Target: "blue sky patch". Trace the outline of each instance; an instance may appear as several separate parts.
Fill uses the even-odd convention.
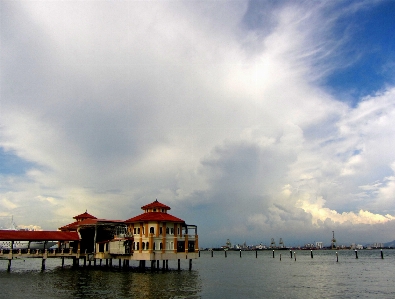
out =
[[[345,18],[339,21],[337,34],[344,34],[349,35],[350,40],[344,49],[347,57],[343,68],[339,68],[329,75],[324,82],[339,99],[350,103],[351,106],[356,106],[361,98],[382,89],[388,84],[393,84],[395,80],[394,72],[395,66],[395,1],[388,1],[380,4],[369,9],[360,10],[353,15],[346,15]]]
[[[33,167],[33,163],[29,162],[26,161],[20,158],[11,152],[8,152],[4,151],[4,149],[0,147],[0,174],[13,175],[19,175],[23,174],[29,169]]]

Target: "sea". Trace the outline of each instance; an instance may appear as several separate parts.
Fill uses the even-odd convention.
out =
[[[84,266],[80,263],[79,268],[72,268],[72,260],[65,260],[65,266],[61,267],[61,259],[47,259],[45,270],[41,270],[41,259],[12,259],[11,270],[7,271],[8,260],[0,260],[0,298],[27,298],[31,299],[62,298],[192,298],[395,298],[395,250],[383,250],[383,260],[380,250],[359,250],[356,255],[355,250],[314,250],[301,250],[293,251],[283,250],[273,251],[264,251],[227,251],[201,251],[199,259],[193,260],[191,270],[189,270],[189,259],[181,260],[181,270],[178,271],[178,261],[169,261],[169,271],[161,270],[162,262],[159,269],[152,270],[148,267],[144,272],[138,271],[138,262],[131,263],[129,268],[119,268],[115,259],[112,268],[101,266]]]

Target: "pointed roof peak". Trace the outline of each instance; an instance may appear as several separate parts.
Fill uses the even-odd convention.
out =
[[[142,206],[141,209],[146,210],[146,209],[157,208],[166,209],[164,210],[168,210],[172,209],[168,206],[160,202],[156,199],[155,201],[149,204]]]
[[[73,219],[97,219],[96,217],[88,213],[86,209],[86,212],[83,213],[79,215],[73,217]]]

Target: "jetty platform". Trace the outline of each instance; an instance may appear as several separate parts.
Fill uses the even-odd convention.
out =
[[[139,268],[145,269],[146,262],[150,262],[151,269],[159,269],[161,260],[163,269],[168,269],[168,260],[178,260],[178,270],[180,270],[180,259],[189,259],[189,270],[192,270],[192,260],[199,257],[197,226],[186,224],[184,220],[168,214],[170,207],[156,201],[142,207],[144,213],[124,221],[118,220],[99,219],[86,212],[73,217],[76,221],[62,227],[57,231],[36,231],[0,230],[0,243],[8,242],[8,246],[0,247],[0,259],[8,260],[8,272],[11,268],[11,261],[15,259],[42,258],[42,269],[45,270],[45,261],[49,258],[58,258],[62,260],[63,267],[65,258],[73,259],[73,266],[79,266],[81,258],[84,264],[89,263],[102,264],[103,259],[107,265],[111,266],[114,259],[119,261],[119,266],[129,267],[130,261],[139,261]],[[48,248],[49,243],[57,245]],[[43,247],[37,248],[38,243]]]

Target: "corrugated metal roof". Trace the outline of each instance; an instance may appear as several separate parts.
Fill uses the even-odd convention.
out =
[[[144,213],[129,219],[124,222],[129,223],[133,222],[152,221],[171,222],[180,222],[184,223],[185,221],[181,219],[171,215],[167,213],[157,212],[147,212],[145,213]]]
[[[79,234],[76,232],[72,232],[50,231],[22,231],[4,230],[0,230],[0,240],[3,241],[76,241],[80,240]]]

